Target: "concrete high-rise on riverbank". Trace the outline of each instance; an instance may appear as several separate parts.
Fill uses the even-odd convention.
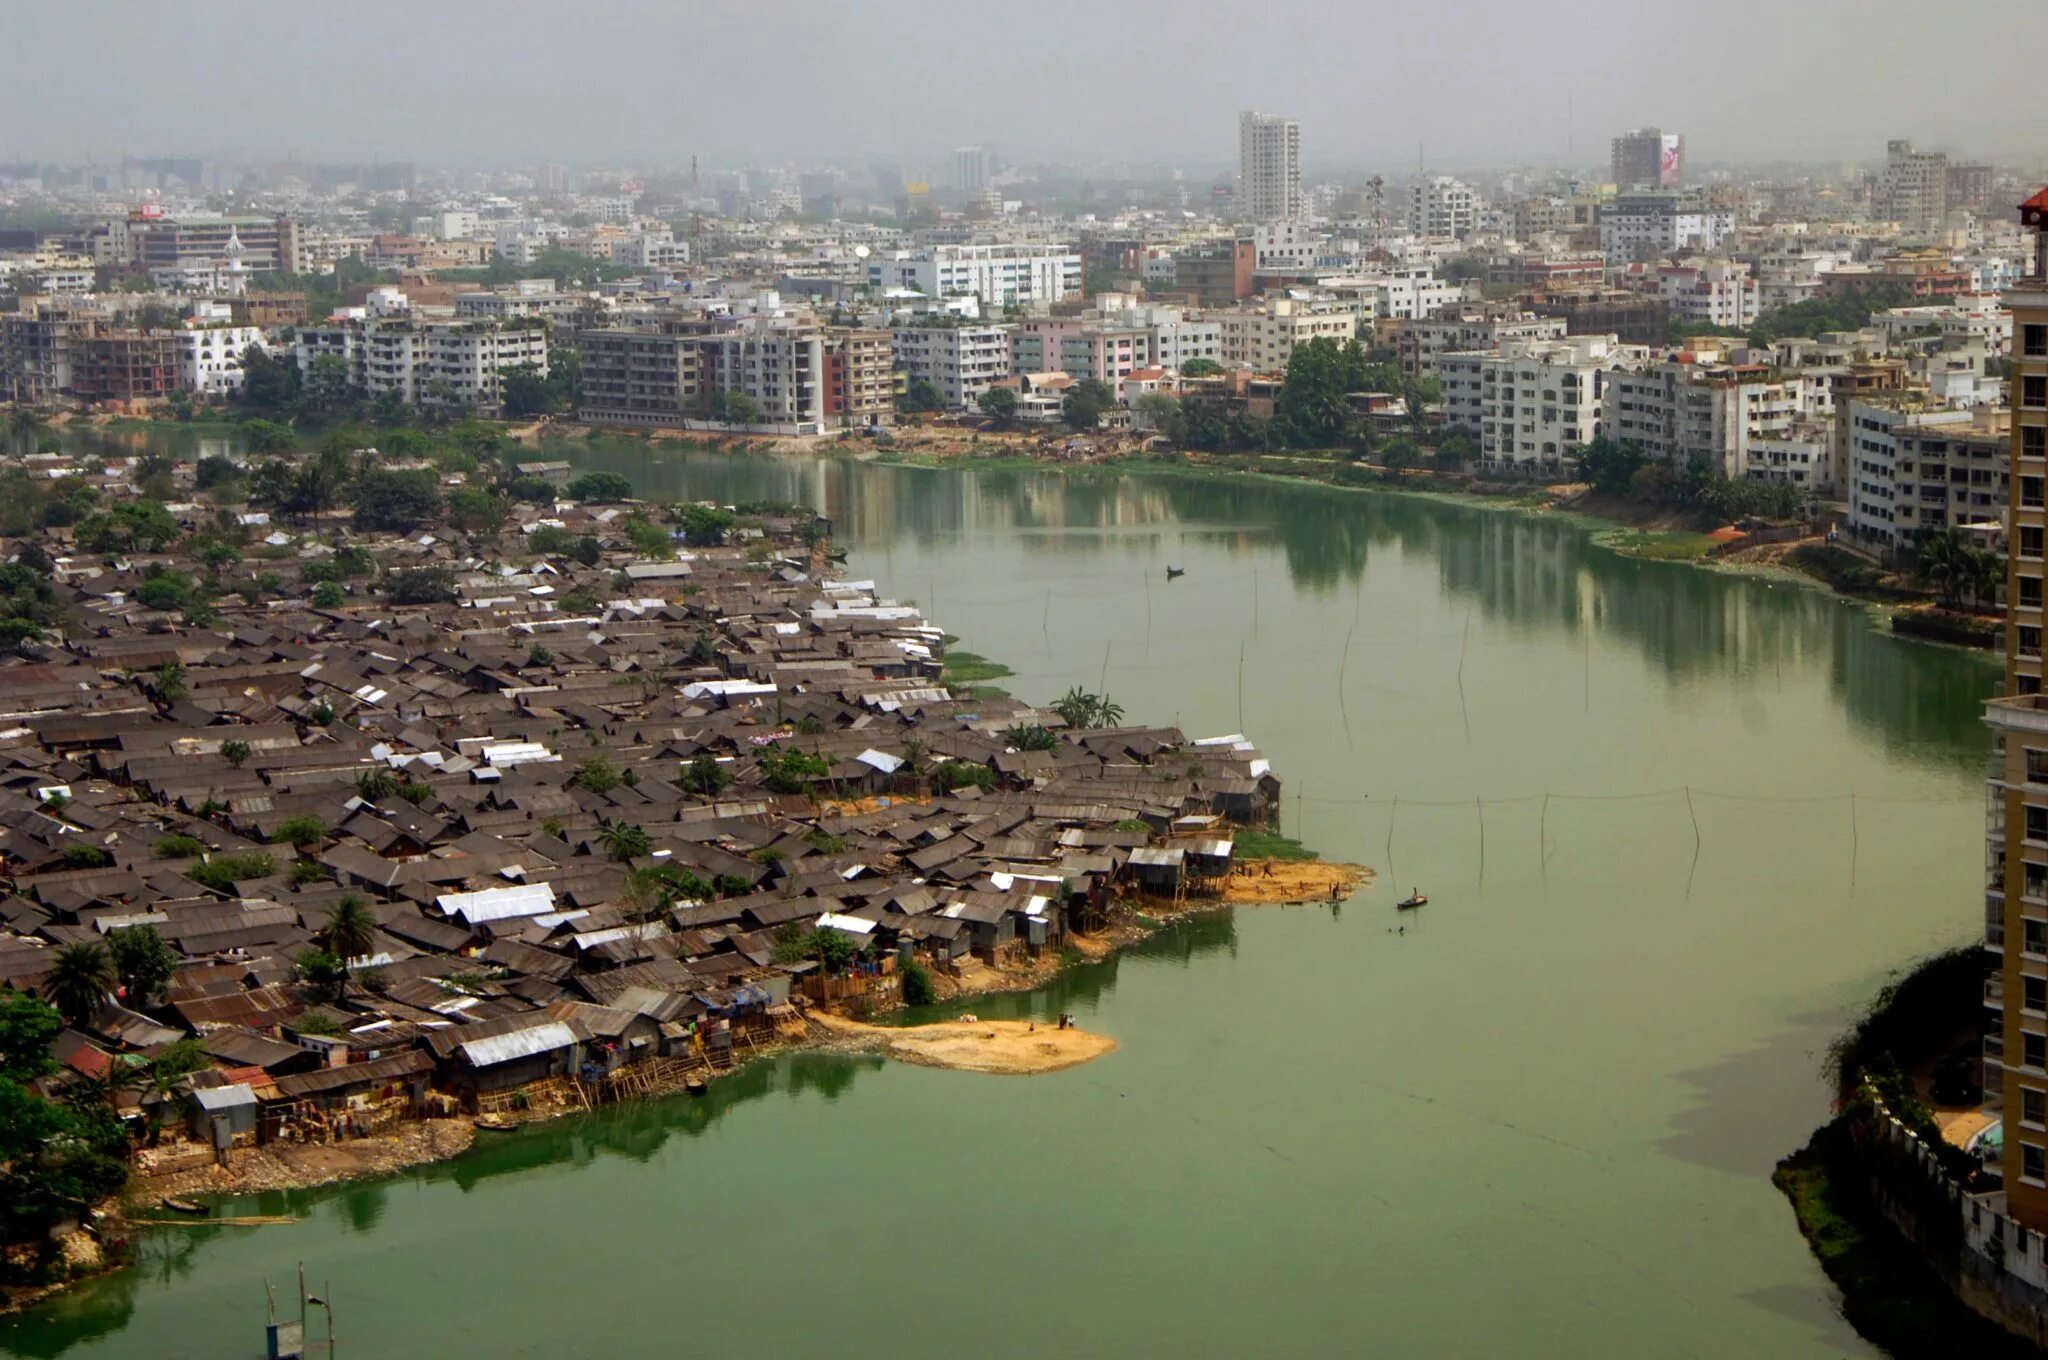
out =
[[[2033,236],[2031,272],[2003,295],[2013,315],[2011,457],[2004,696],[1986,707],[1995,742],[1987,807],[1986,945],[2001,959],[1997,978],[1986,985],[1985,1103],[2002,1117],[2006,1209],[2016,1221],[2036,1230],[2048,1229],[2048,702],[2043,699],[2043,584],[2048,542],[2048,188],[2021,205],[2022,224]]]

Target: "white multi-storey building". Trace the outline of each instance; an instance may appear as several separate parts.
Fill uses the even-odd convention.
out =
[[[1703,458],[1720,477],[1749,477],[1759,441],[1777,441],[1783,454],[1798,437],[1810,405],[1804,376],[1778,372],[1765,365],[1700,364],[1674,359],[1613,373],[1606,382],[1603,432],[1611,439],[1636,444],[1648,457],[1680,467]]]
[[[544,325],[532,320],[505,323],[486,320],[428,321],[413,318],[403,294],[394,289],[378,289],[365,307],[346,309],[328,325],[300,327],[295,343],[295,359],[302,373],[310,373],[315,359],[328,354],[344,360],[351,384],[373,399],[392,392],[408,406],[468,407],[485,413],[497,409],[503,400],[503,374],[512,368],[531,367],[544,377],[548,370],[548,335]]]
[[[1665,254],[1681,250],[1713,251],[1735,230],[1732,212],[1711,208],[1697,196],[1676,192],[1623,193],[1600,211],[1599,228],[1601,249],[1611,263],[1624,263],[1645,254]]]
[[[1247,367],[1260,372],[1283,371],[1297,346],[1315,338],[1350,340],[1357,336],[1359,313],[1354,303],[1334,301],[1324,302],[1274,296],[1254,309],[1233,310],[1214,314],[1221,329],[1221,362],[1228,366]]]
[[[1623,345],[1611,334],[1506,342],[1496,350],[1442,355],[1439,360],[1448,426],[1470,430],[1479,446],[1479,462],[1486,471],[1557,476],[1569,470],[1576,448],[1601,435],[1604,388],[1614,369],[1647,357],[1644,347]]]
[[[1850,535],[1876,551],[1889,551],[1912,546],[1922,533],[1969,525],[2003,527],[2009,518],[2010,413],[1936,407],[1922,394],[1849,400],[1845,414]]]
[[[612,263],[641,269],[674,268],[686,265],[691,257],[688,242],[674,240],[671,232],[664,228],[611,239],[608,243],[608,252]]]
[[[949,409],[971,408],[991,385],[1011,375],[1011,344],[1008,329],[1001,326],[904,326],[893,328],[895,363],[911,378],[921,378],[934,384]]]
[[[1466,311],[1453,308],[1430,317],[1407,320],[1396,333],[1395,345],[1404,374],[1415,377],[1439,377],[1438,360],[1443,354],[1494,350],[1509,342],[1563,338],[1569,323],[1562,317],[1543,317],[1530,312],[1503,312],[1480,309]]]
[[[1301,186],[1299,122],[1295,119],[1246,110],[1240,117],[1240,159],[1237,216],[1256,222],[1305,220],[1308,210]]]
[[[1408,227],[1413,234],[1428,237],[1464,237],[1477,228],[1479,219],[1479,200],[1474,190],[1455,177],[1433,176],[1419,180],[1409,187]]]
[[[876,290],[908,289],[934,298],[965,294],[977,296],[984,307],[999,308],[1015,304],[1055,303],[1083,291],[1082,257],[1061,245],[934,245],[918,251],[902,250],[881,253],[869,260],[869,285]]]
[[[1322,251],[1324,236],[1299,222],[1283,221],[1262,224],[1253,229],[1255,268],[1258,272],[1299,274],[1314,271]]]
[[[1728,327],[1752,326],[1760,313],[1760,286],[1745,263],[1714,259],[1702,263],[1659,266],[1654,279],[1655,296],[1665,303],[1675,317],[1690,323]]]
[[[233,325],[230,308],[226,303],[202,302],[195,305],[193,316],[177,334],[182,386],[204,396],[224,396],[240,389],[244,378],[243,356],[250,347],[265,348],[264,333],[259,327]]]

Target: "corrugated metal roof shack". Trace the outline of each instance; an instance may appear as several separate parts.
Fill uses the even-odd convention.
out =
[[[579,1064],[582,1037],[569,1022],[544,1020],[536,1024],[530,1016],[515,1016],[507,1022],[490,1022],[433,1035],[429,1039],[448,1087],[468,1102],[574,1074]],[[478,1029],[492,1029],[500,1032],[478,1035]]]

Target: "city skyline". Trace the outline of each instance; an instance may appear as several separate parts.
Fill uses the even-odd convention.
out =
[[[982,61],[963,61],[956,40],[978,9],[910,0],[873,15],[834,14],[803,3],[660,5],[627,0],[567,15],[519,2],[494,10],[487,28],[470,13],[365,3],[337,30],[305,24],[293,12],[232,0],[202,8],[168,33],[134,0],[92,7],[23,12],[10,20],[16,39],[0,57],[0,111],[11,134],[3,155],[56,160],[181,153],[244,159],[418,160],[457,164],[806,160],[945,159],[955,145],[985,144],[1007,158],[1228,166],[1240,110],[1276,107],[1303,124],[1309,174],[1364,168],[1605,163],[1609,138],[1638,125],[1683,126],[1696,162],[1869,160],[1890,136],[1973,156],[2033,162],[2023,130],[2048,104],[2029,79],[2028,55],[2048,39],[2048,12],[1977,1],[1949,7],[1941,18],[1968,31],[1998,31],[1996,44],[1927,44],[1901,4],[1824,1],[1783,10],[1744,0],[1698,31],[1569,0],[1534,9],[1452,0],[1417,28],[1409,12],[1385,3],[1303,9],[1262,25],[1192,24],[1184,8],[1142,3],[1107,11],[1054,0],[1031,21],[1090,35],[1053,58],[1014,57],[993,79]],[[1819,80],[1830,62],[1873,76],[1898,68],[1916,73],[1909,98],[1883,80]],[[1927,93],[2009,88],[2014,100],[1991,101]],[[75,88],[81,61],[100,75],[90,99]]]

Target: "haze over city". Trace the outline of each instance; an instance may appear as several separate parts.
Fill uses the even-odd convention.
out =
[[[174,21],[148,0],[10,7],[0,48],[0,155],[65,158],[182,154],[431,161],[472,166],[542,160],[804,164],[928,155],[960,142],[988,143],[1014,158],[1210,167],[1228,157],[1236,108],[1282,107],[1305,122],[1304,161],[1313,173],[1414,166],[1418,151],[1437,168],[1597,160],[1610,129],[1647,123],[1685,126],[1701,163],[1866,159],[1887,134],[1976,155],[2035,160],[2027,132],[2048,117],[2037,61],[2048,45],[2048,6],[1968,0],[1939,7],[1941,39],[1922,31],[1929,7],[1906,0],[1736,0],[1703,10],[1582,0],[1314,3],[1245,11],[1149,0],[1111,5],[1062,0],[1032,6],[928,0],[851,7],[806,0],[597,3],[416,4],[371,0],[316,17],[297,6],[234,0],[187,6]]]

